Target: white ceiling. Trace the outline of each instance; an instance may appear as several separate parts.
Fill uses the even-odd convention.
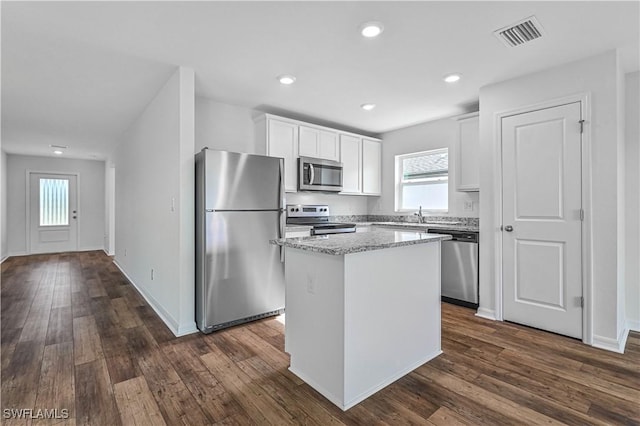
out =
[[[403,2],[62,2],[2,2],[2,148],[11,153],[51,155],[49,144],[69,145],[66,157],[105,158],[122,132],[131,124],[178,65],[195,69],[197,96],[252,108],[290,113],[374,134],[441,117],[463,113],[477,106],[479,87],[618,48],[622,49],[625,72],[638,70],[640,2],[583,1],[554,2],[431,2],[425,1]],[[506,48],[491,32],[534,14],[545,29],[545,37],[518,48]],[[386,29],[377,39],[363,39],[357,30],[361,23],[372,20],[381,21]],[[281,87],[275,76],[288,72],[298,77],[295,85]],[[463,80],[450,86],[441,77],[451,72],[463,73]],[[369,113],[358,107],[363,103],[375,103],[378,107]]]

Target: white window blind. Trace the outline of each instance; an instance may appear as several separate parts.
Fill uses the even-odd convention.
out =
[[[40,198],[40,226],[64,226],[69,225],[69,181],[66,179],[58,179],[42,178],[39,180]]]
[[[426,210],[439,211],[448,211],[448,148],[396,156],[396,174],[397,178],[396,193],[396,211],[405,211],[416,210],[421,207]]]

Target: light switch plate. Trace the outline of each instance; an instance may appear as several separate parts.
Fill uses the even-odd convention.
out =
[[[474,205],[473,201],[467,200],[469,201],[464,201],[464,204],[463,209],[466,211],[473,211],[474,208],[473,203]]]

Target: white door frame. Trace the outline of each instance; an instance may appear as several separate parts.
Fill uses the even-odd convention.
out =
[[[502,119],[506,117],[576,102],[581,102],[581,113],[584,124],[582,136],[582,198],[584,213],[584,219],[582,223],[582,287],[584,299],[582,341],[590,346],[593,342],[593,309],[592,286],[592,194],[591,147],[591,121],[590,92],[584,92],[500,112],[494,113],[494,131],[495,163],[494,192],[495,196],[494,203],[495,214],[494,245],[496,282],[495,283],[495,319],[503,322],[503,278],[502,271],[503,263],[502,232],[499,227],[503,224],[502,210],[503,206],[502,180],[503,176],[502,141]]]
[[[78,251],[80,248],[79,244],[80,236],[80,226],[81,214],[79,206],[80,206],[80,172],[42,171],[27,169],[26,172],[26,248],[26,254],[32,254],[31,239],[31,205],[30,201],[31,189],[31,180],[30,178],[31,174],[46,174],[51,175],[72,176],[76,176],[76,208],[78,212],[76,222],[76,247]]]

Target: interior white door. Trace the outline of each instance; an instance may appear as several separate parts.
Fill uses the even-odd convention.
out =
[[[77,175],[30,173],[29,181],[30,207],[29,219],[30,227],[30,253],[47,253],[73,251],[77,251]]]
[[[577,338],[582,338],[582,246],[581,217],[582,155],[580,126],[581,104],[577,102],[502,118],[503,198],[503,318],[507,320]]]

